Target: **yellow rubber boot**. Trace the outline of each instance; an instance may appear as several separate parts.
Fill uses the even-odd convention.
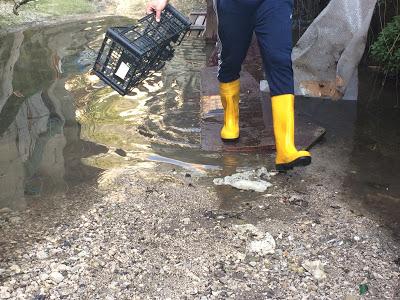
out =
[[[221,139],[226,142],[233,142],[238,140],[239,136],[239,108],[240,88],[240,84],[239,80],[237,80],[227,83],[220,83],[220,94],[221,100],[224,110],[224,124],[220,134],[221,134]]]
[[[305,166],[311,164],[311,154],[307,151],[298,151],[295,146],[294,141],[294,95],[290,94],[285,94],[283,95],[275,96],[271,98],[274,130],[277,156],[276,154],[276,169],[279,171],[286,171],[298,166]]]

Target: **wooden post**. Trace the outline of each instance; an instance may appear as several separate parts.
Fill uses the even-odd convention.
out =
[[[213,4],[213,0],[206,0],[207,2],[207,13],[206,30],[204,34],[205,39],[209,42],[213,42],[217,40],[217,18],[214,9]]]

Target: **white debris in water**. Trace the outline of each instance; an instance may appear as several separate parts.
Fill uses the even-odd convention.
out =
[[[273,237],[270,233],[266,232],[263,239],[259,240],[252,241],[249,245],[248,248],[249,251],[261,255],[271,254],[275,253],[276,243]]]
[[[235,188],[243,190],[252,190],[258,192],[264,192],[273,185],[269,181],[263,180],[264,178],[269,179],[271,175],[270,174],[267,169],[263,167],[259,169],[238,173],[233,174],[233,175],[222,178],[216,178],[212,181],[216,185],[229,185]]]
[[[307,260],[303,262],[302,267],[306,270],[317,280],[322,280],[326,278],[326,275],[324,271],[324,267],[321,261],[319,260],[313,261]]]

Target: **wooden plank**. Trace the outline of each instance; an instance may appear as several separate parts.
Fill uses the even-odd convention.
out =
[[[204,30],[205,32],[206,26],[206,12],[194,12],[190,13],[190,20],[192,24],[190,30],[189,35],[192,36],[194,35],[198,37],[203,35]]]
[[[201,16],[198,16],[194,24],[194,26],[204,26],[204,25],[206,18],[204,15],[199,15]]]
[[[197,15],[190,14],[189,17],[190,22],[193,24],[196,22],[197,16]]]
[[[195,25],[192,25],[190,29],[190,30],[195,31],[200,31],[205,30],[205,26],[203,25],[199,26]]]
[[[190,15],[202,15],[206,16],[207,13],[204,11],[197,11],[199,12],[193,11],[195,12],[191,12]]]

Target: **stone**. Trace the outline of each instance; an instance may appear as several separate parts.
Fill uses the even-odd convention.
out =
[[[10,271],[14,272],[15,273],[19,273],[21,272],[21,268],[17,265],[13,265],[10,267]]]
[[[347,294],[349,295],[346,295],[344,300],[357,300],[360,298],[358,296]]]
[[[184,225],[188,225],[190,222],[190,218],[185,218],[181,220]]]
[[[46,281],[49,277],[50,276],[46,273],[43,273],[39,275],[39,279],[42,281]]]
[[[39,251],[36,253],[36,257],[41,260],[47,259],[48,257],[48,255],[45,251],[41,250],[43,251]]]
[[[11,295],[9,291],[8,292],[8,287],[1,286],[0,289],[0,299],[7,299],[11,298]]]
[[[64,280],[64,276],[60,273],[55,271],[56,272],[52,272],[49,277],[53,282],[58,283],[62,282]]]
[[[249,262],[249,265],[253,267],[254,267],[258,264],[254,261],[250,261],[252,262]]]
[[[264,234],[264,238],[260,240],[253,241],[249,244],[248,249],[251,252],[259,254],[257,255],[262,255],[271,254],[275,253],[276,243],[274,239],[271,234],[267,232],[267,233]]]
[[[16,216],[14,217],[9,218],[10,223],[15,224],[19,223],[21,220],[21,218]]]

